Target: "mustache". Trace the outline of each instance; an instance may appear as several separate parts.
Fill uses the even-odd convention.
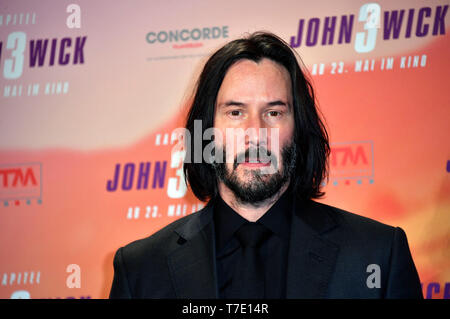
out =
[[[234,164],[238,164],[251,161],[257,163],[255,162],[259,162],[266,163],[270,161],[270,157],[273,153],[267,149],[263,146],[259,146],[261,147],[250,147],[244,152],[237,154],[234,160]]]
[[[277,162],[276,156],[273,156],[271,151],[263,146],[258,146],[256,147],[250,147],[244,152],[239,153],[235,156],[233,164],[233,168],[236,169],[239,164],[248,162],[255,163],[264,163]]]
[[[279,163],[282,158],[282,150],[270,150],[263,146],[258,144],[249,146],[246,150],[236,154],[233,150],[228,154],[225,146],[220,145],[215,145],[211,151],[211,156],[208,162],[210,164],[215,168],[222,167],[227,163],[232,164],[232,171],[236,170],[239,165],[245,163],[257,163],[268,164],[270,165],[265,167],[271,167],[271,169],[278,170]]]

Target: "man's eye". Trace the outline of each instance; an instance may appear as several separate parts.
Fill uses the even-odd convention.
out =
[[[234,117],[239,116],[241,115],[241,111],[237,110],[234,110],[230,112],[230,115]]]
[[[269,112],[268,113],[269,117],[277,117],[281,115],[282,114],[278,111],[271,111]]]

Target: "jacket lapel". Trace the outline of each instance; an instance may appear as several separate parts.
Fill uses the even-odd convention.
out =
[[[205,299],[218,297],[218,290],[216,282],[215,245],[214,225],[212,219],[213,213],[212,205],[207,205],[204,209],[193,216],[184,224],[174,231],[180,236],[177,243],[180,246],[172,252],[168,257],[168,264],[174,287],[177,298]]]
[[[288,258],[287,281],[286,297],[290,299],[313,299],[326,297],[328,283],[332,275],[338,254],[339,246],[323,237],[324,233],[335,228],[337,224],[326,211],[323,207],[312,201],[304,203],[294,202],[291,234]],[[192,216],[190,220],[174,231],[180,236],[177,243],[179,247],[170,253],[167,260],[177,298],[201,299],[218,298],[217,276],[216,271],[215,240],[212,205],[207,205],[204,209]]]
[[[297,299],[298,298],[313,299],[326,297],[327,287],[334,268],[339,249],[337,245],[320,236],[338,225],[320,205],[312,201],[301,204],[300,202],[294,203],[290,244],[288,258],[287,283],[287,290],[286,294],[287,298]]]

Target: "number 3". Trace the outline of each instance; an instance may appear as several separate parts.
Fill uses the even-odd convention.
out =
[[[22,74],[23,70],[24,58],[24,54],[26,43],[26,34],[23,32],[13,32],[9,34],[7,42],[6,49],[14,49],[11,54],[14,60],[10,58],[5,60],[3,74],[5,79],[14,79],[19,78]],[[17,46],[15,45],[17,40]]]

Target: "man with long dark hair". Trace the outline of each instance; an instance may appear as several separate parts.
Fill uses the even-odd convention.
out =
[[[298,58],[285,42],[273,34],[260,32],[226,44],[210,57],[201,73],[186,124],[187,138],[184,145],[188,154],[183,167],[187,183],[198,199],[209,202],[204,209],[176,221],[149,237],[132,243],[118,250],[114,259],[115,274],[110,298],[422,298],[419,278],[411,256],[404,231],[315,201],[322,196],[321,185],[327,177],[327,160],[329,153],[328,135],[317,108],[312,86],[299,66]],[[203,138],[207,130],[212,139],[209,156],[205,156],[207,147],[204,139],[199,143],[196,134]]]

